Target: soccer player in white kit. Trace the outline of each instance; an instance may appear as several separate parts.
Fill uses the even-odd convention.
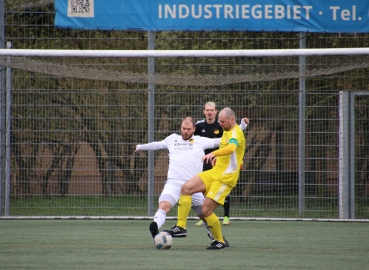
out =
[[[219,147],[220,138],[215,139],[211,139],[204,137],[194,136],[195,128],[195,120],[191,117],[186,117],[182,119],[181,128],[181,134],[172,134],[161,141],[153,142],[136,146],[136,152],[142,150],[150,150],[169,149],[169,167],[167,176],[167,180],[159,198],[159,206],[152,223],[150,224],[149,229],[153,238],[159,232],[159,228],[165,223],[166,215],[178,201],[180,196],[181,186],[189,179],[201,172],[203,167],[202,157],[204,156],[204,150],[210,148],[215,148]],[[192,195],[192,208],[196,213],[200,219],[204,219],[202,212],[202,204],[204,200],[203,192],[199,192]],[[208,228],[205,227],[210,237],[212,236]]]

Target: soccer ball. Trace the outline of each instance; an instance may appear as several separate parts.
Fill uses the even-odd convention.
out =
[[[154,240],[154,244],[157,249],[170,249],[172,245],[173,241],[173,239],[171,235],[167,232],[162,231],[164,232],[160,232],[155,236]]]

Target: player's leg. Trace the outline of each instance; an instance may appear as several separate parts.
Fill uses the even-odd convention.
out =
[[[213,237],[207,224],[205,220],[202,211],[202,205],[205,199],[205,198],[202,192],[197,192],[199,193],[194,193],[192,196],[192,208],[199,217],[201,221],[205,221],[205,222],[202,222],[202,226],[206,229],[208,237],[213,240]]]
[[[214,212],[214,210],[218,207],[219,203],[210,198],[206,198],[203,205],[203,212],[205,216],[205,219],[215,240],[222,242],[224,242],[224,241],[221,230],[219,219]]]
[[[166,219],[166,215],[171,209],[178,201],[179,197],[181,184],[175,183],[167,183],[164,187],[162,192],[159,198],[159,206],[157,212],[155,213],[153,222],[150,224],[149,229],[153,238],[158,232],[159,234],[159,228],[164,224]]]
[[[192,204],[192,199],[191,195],[197,192],[204,192],[205,190],[205,186],[201,179],[198,175],[197,175],[193,177],[188,181],[181,187],[181,193],[179,201],[178,212],[178,220],[177,225],[183,228],[186,228],[188,214],[189,214]]]
[[[224,204],[225,196],[230,193],[232,187],[229,186],[219,181],[214,181],[211,185],[210,189],[207,193],[205,201],[204,201],[202,210],[205,217],[207,223],[214,238],[214,241],[208,249],[224,249],[226,246],[225,241],[223,237],[220,223],[219,219],[214,212],[214,211],[220,204]]]
[[[166,214],[170,211],[173,205],[174,204],[176,203],[174,199],[170,195],[162,196],[167,198],[159,203],[159,208],[155,214],[154,217],[154,221],[158,224],[158,228],[162,227],[165,222],[166,218]]]
[[[229,193],[228,196],[226,196],[223,207],[224,211],[223,225],[230,225],[229,216],[230,218],[230,211],[231,197]]]
[[[212,169],[213,165],[212,167],[211,163],[203,163],[203,171],[207,171],[211,169]],[[203,219],[200,219],[199,222],[198,222],[194,225],[199,226],[205,226],[206,228],[208,227],[206,223],[205,224]]]
[[[178,204],[178,217],[177,224],[167,231],[174,237],[186,237],[187,235],[186,227],[187,223],[187,219],[192,205],[192,197],[191,195],[197,192],[205,192],[205,186],[200,177],[196,175],[186,182],[181,188],[181,193]]]

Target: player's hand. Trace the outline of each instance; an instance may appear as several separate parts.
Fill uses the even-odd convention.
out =
[[[243,121],[247,124],[249,124],[249,119],[246,117],[241,120]]]
[[[205,163],[211,163],[214,157],[215,157],[213,153],[210,153],[202,157],[202,161],[205,161]]]

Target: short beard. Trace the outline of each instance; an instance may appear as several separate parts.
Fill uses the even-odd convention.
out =
[[[182,139],[185,140],[189,140],[193,135],[194,134],[188,135],[188,138],[185,138],[183,134],[180,135],[182,135]]]

